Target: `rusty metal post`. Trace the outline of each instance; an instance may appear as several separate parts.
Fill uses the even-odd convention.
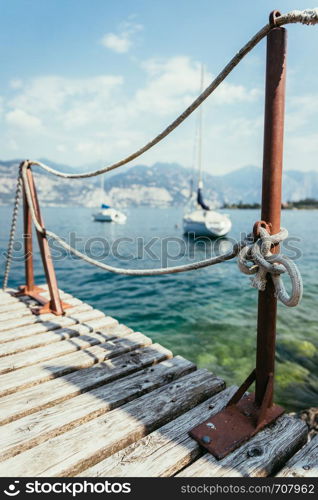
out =
[[[57,315],[63,315],[63,310],[61,300],[59,296],[58,287],[55,273],[52,261],[52,259],[46,235],[36,230],[42,259],[43,265],[50,294],[51,299],[50,302],[50,309]],[[27,171],[27,176],[31,194],[34,204],[35,214],[38,221],[43,228],[44,225],[40,210],[40,208],[35,187],[31,169],[29,168]]]
[[[271,29],[267,37],[266,90],[265,105],[264,132],[263,170],[262,189],[262,208],[261,219],[268,224],[272,233],[277,233],[280,229],[282,181],[283,146],[285,98],[287,32],[285,28],[279,27]],[[259,292],[258,305],[257,345],[256,368],[256,391],[255,402],[261,407],[270,375],[274,375],[275,353],[277,300],[274,293],[274,287],[270,275],[268,275],[266,288],[264,292]],[[271,392],[268,406],[272,406],[273,398],[273,392]],[[280,249],[276,247],[272,250],[276,252]]]
[[[29,291],[33,291],[35,284],[34,279],[33,256],[32,226],[32,221],[31,216],[26,197],[25,190],[23,190],[23,207],[24,229],[24,251],[25,267],[26,283],[25,290]]]
[[[284,412],[283,408],[273,403],[277,303],[274,293],[273,283],[269,274],[265,291],[259,292],[256,367],[246,379],[229,401],[224,409],[192,429],[189,433],[203,447],[219,459],[223,458],[266,426],[273,422]],[[257,222],[254,226],[255,237],[259,226],[263,226],[273,234],[280,230],[283,146],[285,94],[286,62],[286,44],[287,34],[285,28],[275,27],[275,17],[280,14],[275,10],[270,17],[272,28],[267,37],[266,91],[265,108],[264,141],[262,195],[262,221]],[[245,393],[255,379],[257,392],[246,395]],[[279,247],[275,247],[272,251],[277,252]]]
[[[25,261],[26,285],[19,287],[20,291],[15,294],[18,296],[26,295],[34,299],[43,306],[31,309],[35,314],[52,313],[58,315],[64,314],[64,310],[71,305],[61,301],[58,288],[56,277],[49,246],[46,234],[36,230],[41,256],[49,291],[50,297],[49,301],[39,294],[46,291],[46,290],[36,286],[34,280],[33,257],[32,226],[32,221],[30,208],[27,200],[25,187],[23,192],[24,198],[24,216],[25,250]],[[40,225],[44,227],[43,219],[42,218],[31,168],[28,168],[26,172],[27,174],[27,180],[29,187],[36,218]]]

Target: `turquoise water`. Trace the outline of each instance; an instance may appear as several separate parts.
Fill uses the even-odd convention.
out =
[[[110,274],[72,257],[60,255],[60,249],[53,248],[59,287],[109,314],[136,330],[146,334],[166,347],[225,378],[228,384],[240,384],[254,367],[256,336],[257,291],[249,285],[249,277],[241,274],[234,261],[190,273],[153,277],[129,277]],[[189,241],[182,236],[182,208],[159,209],[141,207],[127,210],[128,222],[124,225],[94,223],[91,218],[92,209],[83,208],[44,208],[43,213],[47,227],[68,240],[78,238],[76,247],[91,252],[102,260],[123,267],[158,267],[162,264],[175,265],[204,258],[224,249],[230,242],[224,239],[222,243]],[[318,312],[316,296],[318,279],[317,264],[317,211],[283,211],[282,225],[288,228],[292,239],[284,251],[289,256],[296,256],[304,281],[304,295],[301,305],[294,309],[279,305],[277,337],[276,401],[293,410],[317,405],[318,381],[317,365],[318,355]],[[254,222],[260,218],[258,210],[230,210],[233,226],[231,238],[238,238],[241,232],[249,232]],[[9,285],[15,286],[24,282],[22,253],[17,246]],[[3,251],[6,245],[11,209],[0,206],[1,222],[1,273],[4,265]],[[45,281],[38,254],[35,259],[37,282]],[[109,246],[113,255],[106,256]]]

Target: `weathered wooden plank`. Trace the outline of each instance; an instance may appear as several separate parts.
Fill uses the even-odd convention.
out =
[[[103,312],[95,309],[92,309],[81,312],[72,312],[72,316],[58,316],[52,315],[52,319],[48,320],[42,320],[43,316],[38,316],[38,322],[34,323],[34,324],[22,326],[8,331],[0,332],[0,342],[9,342],[20,339],[40,333],[44,333],[44,332],[70,326],[81,322],[85,322],[94,319],[100,318],[105,316]]]
[[[146,369],[107,385],[85,393],[55,406],[38,412],[1,427],[0,431],[1,453],[0,461],[4,460],[33,447],[51,438],[61,434],[79,425],[89,421],[113,409],[137,398],[195,370],[194,364],[180,357],[163,362],[150,369]]]
[[[318,436],[315,436],[312,440],[304,445],[285,465],[280,471],[277,475],[277,477],[318,477]]]
[[[18,306],[20,304],[28,305],[30,303],[36,303],[38,302],[34,300],[29,297],[25,296],[16,297],[10,294],[7,294],[7,298],[3,301],[2,297],[5,297],[0,295],[0,309],[4,311],[6,307],[13,307],[14,305]]]
[[[115,330],[106,331],[105,333],[93,332],[56,343],[30,350],[27,354],[24,352],[0,358],[0,375],[25,367],[38,364],[76,351],[85,349],[92,346],[104,343],[117,338],[122,338],[130,334],[132,332],[126,332],[122,335],[117,335],[113,333]]]
[[[236,390],[236,386],[223,390],[225,384],[223,380],[215,377],[213,383],[216,395],[155,431],[118,452],[99,462],[92,467],[81,472],[78,476],[95,477],[167,477],[172,476],[203,454],[203,450],[196,441],[190,438],[188,433],[193,427],[222,409]]]
[[[39,284],[38,286],[43,289],[47,291],[48,294],[48,285],[45,281],[45,283]],[[64,291],[60,289],[58,289],[60,294],[64,293]],[[47,292],[43,292],[41,293],[45,293]]]
[[[1,306],[0,304],[1,313],[11,309],[18,308],[22,306],[29,308],[39,304],[36,300],[28,296],[21,296],[17,297],[8,295],[10,298],[3,303],[0,299]],[[70,305],[77,305],[84,304],[86,303],[77,298],[67,293],[61,291],[60,294],[61,299],[66,302]],[[50,296],[48,291],[45,291],[38,294],[43,298],[49,300]]]
[[[30,307],[36,305],[38,305],[38,302],[34,299],[24,296],[21,297],[17,298],[11,298],[13,299],[8,302],[3,303],[5,304],[0,303],[0,310],[1,312],[5,312],[7,310],[13,309],[13,308],[22,306],[26,307]]]
[[[20,327],[31,325],[44,321],[54,320],[58,317],[52,313],[37,315],[31,313],[29,315],[7,320],[0,323],[0,334],[2,339],[1,333],[16,329]],[[82,304],[73,306],[65,310],[65,316],[76,318],[77,314],[86,311],[91,311],[93,308],[87,304],[83,303]]]
[[[0,296],[0,309],[2,312],[7,308],[18,307],[16,306],[23,305],[29,307],[32,305],[36,305],[39,303],[28,296],[21,296],[17,297],[6,292]],[[84,302],[78,299],[67,293],[60,291],[60,295],[61,299],[68,302],[72,300],[75,300],[82,303]],[[50,297],[48,291],[45,291],[38,294],[44,298],[49,299]],[[17,290],[12,291],[16,292]]]
[[[18,302],[13,301],[11,304],[11,302],[4,304],[0,304],[0,315],[2,315],[4,313],[11,311],[24,310],[28,310],[29,308],[29,304],[21,301],[16,301]]]
[[[0,342],[3,343],[9,342],[27,337],[33,335],[56,329],[73,325],[78,322],[72,318],[64,316],[56,316],[55,318],[49,321],[40,321],[31,325],[27,325],[19,328],[15,328],[11,330],[3,332],[0,332]]]
[[[8,291],[3,294],[7,297],[6,300],[12,302],[12,301],[29,303],[30,302],[35,300],[26,295],[16,296],[15,294],[19,291],[16,289],[8,289]],[[45,283],[45,285],[38,285],[39,287],[43,289],[43,291],[38,293],[40,294],[39,295],[45,298],[50,298],[49,291],[48,292],[48,287]],[[64,291],[59,289],[59,294],[61,299],[66,300],[74,298],[74,296]],[[1,298],[1,294],[0,297],[0,301],[2,301]]]
[[[11,303],[14,299],[14,298],[10,293],[6,292],[5,292],[1,290],[0,293],[0,303],[2,304]]]
[[[2,305],[1,303],[0,308],[1,312],[5,312],[10,310],[24,306],[26,308],[34,307],[39,305],[38,301],[27,296],[19,296],[21,297],[11,299],[13,300]],[[85,303],[77,298],[69,294],[63,292],[60,296],[63,301],[67,301],[68,304],[72,304],[77,305]],[[47,291],[45,294],[41,294],[42,297],[46,299],[51,299]]]
[[[151,339],[139,333],[133,333],[126,337],[115,339],[105,343],[53,359],[36,365],[10,372],[0,376],[0,397],[63,375],[73,371],[88,367],[94,364],[135,349],[144,346],[151,344]]]
[[[205,370],[198,370],[192,374],[184,376],[178,380],[141,397],[91,421],[83,424],[65,433],[5,461],[0,464],[0,475],[5,476],[70,476],[78,473],[113,453],[123,448],[186,411],[207,398],[213,394],[211,387],[214,376]]]
[[[0,329],[4,323],[9,321],[12,322],[18,318],[23,320],[24,324],[30,324],[26,317],[32,318],[33,319],[37,317],[32,313],[30,307],[34,302],[33,300],[31,303],[27,303],[19,302],[6,309],[6,311],[0,311]],[[84,303],[78,299],[73,298],[68,300],[68,304],[73,307],[73,311],[75,311],[74,307],[81,306],[80,311],[94,309],[89,305]],[[67,310],[70,311],[70,309]]]
[[[6,300],[12,299],[17,300],[30,300],[30,297],[23,295],[18,297],[17,298],[15,294],[19,291],[17,288],[7,288],[5,292],[2,290],[0,290],[0,300],[2,300],[2,297]],[[48,287],[49,286],[45,283],[46,284],[36,284],[39,288],[43,289],[43,292],[39,292],[39,294],[44,296],[49,294]],[[60,289],[59,290],[60,298],[73,297],[72,295]]]
[[[33,315],[31,311],[28,307],[23,308],[25,309],[19,308],[15,308],[5,312],[1,313],[0,314],[0,328],[3,323],[8,321],[12,321],[12,317],[14,320],[23,318],[28,317],[33,317]]]
[[[114,332],[114,336],[124,334],[124,332],[132,332],[131,329],[122,324],[119,325],[117,320],[109,316],[103,316],[88,321],[83,324],[75,324],[66,328],[59,328],[55,330],[48,331],[42,334],[37,334],[17,340],[0,344],[0,358],[6,356],[22,352],[47,345],[81,335],[87,334],[96,331],[107,334],[108,331]]]
[[[17,297],[11,293],[5,292],[0,293],[0,313],[6,312],[8,310],[15,308],[22,308],[22,306],[26,307],[35,306],[39,303],[34,299],[33,299],[28,296],[24,295]],[[69,294],[62,291],[60,291],[60,296],[62,300],[66,301],[75,300],[79,302],[83,302]],[[38,294],[46,299],[50,298],[48,290],[43,290],[45,291]],[[16,293],[18,291],[12,289],[12,293]]]
[[[74,296],[73,295],[63,291],[59,289],[59,294],[61,299],[67,301],[70,299],[74,298]],[[50,299],[50,294],[48,290],[48,286],[46,285],[41,285],[39,286],[45,290],[46,291],[40,293],[41,296],[47,299]],[[24,299],[28,300],[28,297],[21,297]],[[78,300],[80,300],[79,298]]]
[[[5,424],[17,419],[53,405],[69,399],[94,388],[129,375],[163,360],[172,357],[172,352],[157,344],[153,344],[148,347],[138,349],[123,355],[119,356],[85,369],[80,370],[64,376],[1,398],[1,406],[0,423]]]
[[[206,454],[200,458],[177,475],[177,477],[266,477],[272,474],[281,464],[286,462],[304,443],[307,437],[307,428],[305,422],[287,415],[283,415],[272,425],[264,429],[243,445],[222,460],[218,460],[210,454]]]

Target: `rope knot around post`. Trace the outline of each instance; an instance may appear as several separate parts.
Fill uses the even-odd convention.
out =
[[[268,273],[270,274],[274,284],[276,297],[286,306],[293,307],[298,305],[302,297],[303,287],[301,275],[297,266],[289,257],[280,253],[274,254],[271,250],[278,245],[288,237],[288,233],[287,229],[283,228],[276,234],[271,235],[267,229],[259,223],[257,229],[258,235],[257,239],[243,247],[239,252],[237,263],[241,272],[248,275],[255,275],[251,279],[252,286],[260,291],[264,291],[266,287]],[[280,275],[287,272],[291,281],[291,292],[288,293]]]

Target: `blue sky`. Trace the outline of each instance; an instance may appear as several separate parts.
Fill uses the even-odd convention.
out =
[[[267,21],[269,12],[275,8],[285,11],[315,7],[306,1],[236,0],[116,0],[0,0],[1,14],[0,50],[1,55],[0,106],[1,158],[46,158],[76,166],[112,162],[139,148],[173,120],[198,94],[201,63],[205,66],[205,80],[206,86],[239,48]],[[204,137],[203,158],[204,168],[214,174],[221,174],[248,164],[262,165],[265,44],[264,40],[241,64],[204,105]],[[289,39],[285,145],[285,169],[317,170],[318,137],[318,68],[317,61],[318,27],[288,26]],[[135,163],[151,164],[157,161],[176,162],[191,167],[196,116],[192,116],[178,130]]]

